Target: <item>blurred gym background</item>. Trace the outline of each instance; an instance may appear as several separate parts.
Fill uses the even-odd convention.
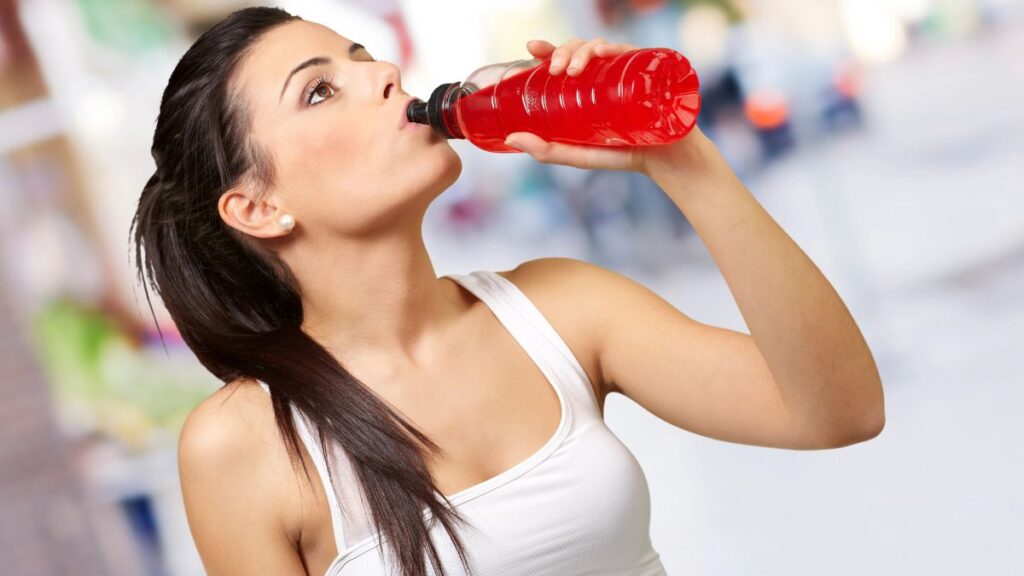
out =
[[[400,64],[406,91],[424,98],[441,82],[457,81],[487,63],[530,58],[525,42],[538,37],[559,44],[573,36],[672,48],[687,54],[701,75],[704,106],[699,121],[753,193],[832,281],[859,323],[876,357],[886,387],[887,426],[879,438],[838,450],[798,452],[724,443],[675,429],[618,395],[608,398],[607,422],[643,464],[652,492],[652,540],[670,574],[733,575],[1007,575],[1024,573],[1024,466],[1018,461],[1024,369],[1024,0],[315,0],[277,4],[364,44],[375,57]],[[220,384],[197,363],[156,299],[162,342],[129,262],[128,228],[141,188],[154,168],[149,149],[161,92],[177,59],[202,31],[248,1],[220,0],[0,0],[0,573],[15,575],[191,576],[204,573],[184,519],[175,458],[177,432],[187,412]],[[685,218],[653,183],[639,175],[542,165],[525,155],[488,154],[463,141],[452,141],[464,164],[463,176],[431,206],[424,231],[438,274],[509,268],[529,258],[558,255],[582,258],[631,276],[700,321],[747,331],[723,279]]]

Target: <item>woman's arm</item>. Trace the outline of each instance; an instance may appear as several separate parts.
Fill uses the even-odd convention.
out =
[[[697,129],[675,145],[655,149],[645,157],[645,171],[685,215],[707,247],[735,299],[743,317],[792,417],[805,429],[840,439],[875,435],[884,427],[884,402],[880,376],[871,353],[857,325],[840,297],[819,269],[748,191],[709,139]]]
[[[211,576],[246,576],[256,574],[272,574],[286,576],[307,576],[284,513],[287,497],[284,488],[296,486],[282,441],[277,434],[269,399],[262,390],[228,390],[231,385],[211,396],[190,413],[181,433],[178,450],[180,476],[189,526],[206,572]]]
[[[670,424],[706,436],[730,442],[793,449],[836,448],[875,437],[885,424],[881,382],[871,354],[857,326],[837,294],[808,257],[773,220],[737,178],[711,142],[697,129],[672,146],[647,151],[645,171],[684,213],[709,250],[737,302],[751,335],[695,321],[646,287],[622,275],[585,262],[567,258],[543,258],[521,264],[522,274],[533,283],[560,287],[557,305],[573,311],[574,319],[587,327],[587,354],[594,354],[603,390],[622,393]],[[556,143],[537,147],[534,155],[543,161],[573,160],[576,149]]]
[[[579,308],[580,321],[591,327],[606,390],[620,391],[672,424],[709,436],[744,443],[797,448],[835,447],[874,437],[884,427],[884,402],[880,378],[870,351],[842,300],[810,259],[750,194],[709,139],[695,125],[691,133],[670,145],[615,148],[550,143],[530,132],[511,133],[505,142],[542,162],[591,169],[638,171],[651,177],[690,221],[722,273],[750,331],[750,335],[693,321],[644,286],[596,266],[556,259],[529,267],[563,285],[568,305]],[[575,37],[558,48],[544,40],[527,43],[535,58],[551,57],[549,73],[579,75],[593,56],[610,56],[637,48],[628,44],[609,44],[599,37],[585,42]]]

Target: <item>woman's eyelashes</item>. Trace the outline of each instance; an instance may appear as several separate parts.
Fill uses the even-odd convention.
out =
[[[335,86],[332,84],[333,78],[329,76],[318,76],[309,86],[305,92],[305,100],[306,104],[312,106],[320,103],[335,94]],[[315,97],[320,97],[320,99],[314,101]],[[326,86],[329,90],[323,90]]]
[[[308,86],[304,93],[306,104],[311,106],[319,104],[330,97],[334,96],[336,89],[333,83],[333,77],[329,75],[320,75],[311,83]],[[373,57],[367,62],[378,62]],[[322,90],[323,86],[330,89],[326,91]],[[314,101],[314,98],[319,96],[321,99]]]

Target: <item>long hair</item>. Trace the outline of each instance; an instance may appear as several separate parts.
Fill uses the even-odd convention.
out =
[[[453,524],[466,522],[436,488],[425,462],[424,447],[432,453],[444,451],[340,365],[322,345],[301,330],[303,310],[296,278],[273,251],[263,248],[222,220],[217,207],[220,194],[241,182],[248,183],[259,201],[274,182],[273,157],[248,134],[251,117],[240,97],[231,93],[231,76],[261,35],[274,27],[300,18],[278,8],[254,7],[238,10],[202,34],[176,64],[163,93],[151,150],[157,168],[143,188],[128,237],[135,243],[135,266],[155,321],[146,281],[161,298],[182,337],[204,367],[226,384],[241,378],[255,378],[268,384],[276,423],[296,473],[301,469],[310,478],[300,451],[300,441],[290,407],[294,405],[312,420],[323,453],[330,454],[327,443],[338,442],[350,459],[369,506],[374,527],[389,539],[404,576],[425,576],[425,550],[436,573],[446,575],[423,514],[426,507],[452,538],[466,572],[470,572],[464,549]]]

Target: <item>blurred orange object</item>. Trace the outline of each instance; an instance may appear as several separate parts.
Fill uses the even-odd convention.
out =
[[[783,125],[788,117],[788,106],[785,96],[779,91],[772,89],[763,89],[751,93],[746,100],[744,107],[745,114],[751,123],[758,129],[770,129]]]

